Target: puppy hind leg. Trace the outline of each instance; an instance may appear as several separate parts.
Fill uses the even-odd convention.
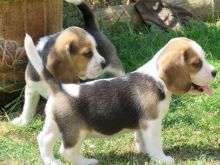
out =
[[[14,124],[18,124],[23,125],[29,123],[36,111],[36,108],[38,104],[40,98],[40,94],[34,91],[29,87],[28,86],[27,84],[25,87],[25,96],[23,109],[22,114],[18,117],[14,119],[13,119],[12,123]]]
[[[40,151],[41,156],[43,160],[46,165],[60,165],[61,163],[60,161],[55,159],[53,155],[53,147],[57,139],[60,135],[59,129],[58,128],[54,120],[47,116],[45,120],[45,123],[43,129],[38,136],[38,138],[37,138]]]
[[[91,159],[83,157],[80,153],[80,147],[83,141],[86,137],[85,133],[84,132],[80,132],[77,141],[75,143],[70,143],[65,140],[67,139],[63,139],[63,143],[60,148],[60,152],[62,156],[63,155],[65,159],[74,164],[79,165],[94,165],[98,164],[98,160],[94,159]],[[71,144],[71,146],[69,145]]]

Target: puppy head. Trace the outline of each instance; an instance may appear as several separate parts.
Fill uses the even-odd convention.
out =
[[[159,74],[161,78],[165,83],[169,91],[175,94],[181,94],[189,92],[192,93],[204,92],[211,96],[211,90],[208,86],[214,79],[216,75],[216,71],[213,66],[209,64],[205,59],[205,53],[203,50],[196,42],[186,38],[176,38],[169,41],[167,45],[163,49],[158,60],[158,64]]]
[[[102,74],[105,66],[105,61],[103,57],[99,54],[96,48],[96,43],[93,37],[83,29],[76,27],[70,27],[62,32],[58,37],[55,43],[54,50],[50,54],[48,58],[48,69],[59,79],[63,82],[66,83],[74,82],[76,78],[84,80],[87,79],[94,79]]]

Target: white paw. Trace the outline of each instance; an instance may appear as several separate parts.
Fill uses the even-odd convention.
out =
[[[76,164],[79,165],[97,165],[98,164],[98,160],[94,159],[83,158],[79,158],[81,159],[78,159]]]
[[[141,145],[138,143],[136,143],[136,148],[138,152],[143,154],[147,154],[147,152],[145,148],[145,147],[144,143],[143,145]]]
[[[22,118],[22,117],[18,117],[12,120],[12,124],[17,125],[25,125],[29,123],[29,121]]]
[[[174,163],[174,159],[170,156],[165,156],[165,155],[161,157],[152,157],[151,159],[156,162],[160,164],[165,163],[166,164],[170,164]]]
[[[45,161],[45,165],[61,165],[62,164],[60,160],[52,159],[48,159],[46,160]]]
[[[99,163],[99,161],[95,159],[88,159],[88,165],[95,165]]]

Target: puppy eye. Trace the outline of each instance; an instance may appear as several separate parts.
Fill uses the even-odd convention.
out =
[[[93,52],[91,51],[84,53],[83,55],[88,58],[91,58],[93,56]]]
[[[201,68],[202,67],[202,63],[199,61],[200,62],[196,62],[192,63],[192,66],[196,68]]]

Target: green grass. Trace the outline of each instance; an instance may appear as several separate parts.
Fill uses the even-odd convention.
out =
[[[203,94],[196,96],[187,95],[174,96],[168,113],[163,122],[163,129],[164,151],[175,158],[177,164],[214,164],[220,164],[220,76],[218,75],[216,80],[212,85],[214,95],[210,97]],[[195,40],[203,47],[207,54],[208,61],[220,71],[220,28],[213,23],[202,24],[197,22],[192,22],[186,29],[181,32],[177,33],[170,31],[165,32],[160,30],[155,27],[148,29],[143,28],[138,30],[133,30],[130,26],[122,24],[116,24],[114,30],[105,30],[105,32],[113,42],[117,48],[118,52],[126,71],[133,71],[145,63],[171,38],[179,36],[185,36]],[[0,164],[42,164],[39,154],[39,151],[36,140],[37,135],[42,128],[43,122],[38,115],[30,125],[22,127],[14,126],[5,121],[0,121]],[[97,158],[104,165],[143,165],[145,162],[150,163],[149,157],[136,153],[133,141],[134,138],[132,133],[128,133],[119,136],[102,139],[90,139],[85,142],[82,147],[83,155],[90,157]],[[63,159],[59,154],[58,150],[60,142],[58,142],[55,148],[54,152],[57,158]],[[11,119],[19,114],[10,113],[7,118]]]

